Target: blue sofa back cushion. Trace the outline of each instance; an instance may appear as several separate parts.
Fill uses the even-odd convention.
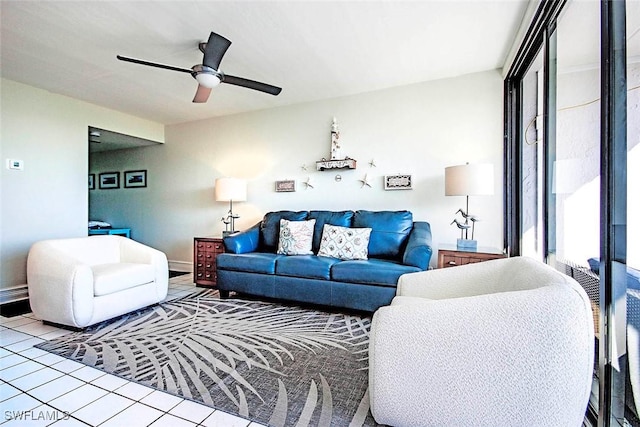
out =
[[[407,211],[371,211],[359,210],[355,212],[352,223],[352,227],[357,228],[371,228],[369,247],[369,257],[374,257],[395,259],[399,259],[403,251],[406,240],[411,232],[413,225],[413,217],[411,212]]]
[[[261,222],[260,229],[261,246],[263,250],[270,252],[276,252],[278,245],[280,229],[280,220],[285,219],[291,221],[302,221],[307,219],[308,213],[307,211],[279,211],[267,213]]]
[[[352,220],[354,215],[354,211],[315,211],[313,210],[309,212],[308,219],[314,219],[316,220],[313,239],[312,250],[316,255],[320,246],[324,225],[327,224],[335,226],[347,227],[351,227]]]

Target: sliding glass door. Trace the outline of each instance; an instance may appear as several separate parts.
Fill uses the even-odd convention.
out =
[[[509,213],[505,226],[505,243],[510,255],[527,255],[542,260],[576,279],[586,291],[591,300],[596,334],[594,380],[587,420],[600,426],[623,425],[639,426],[638,411],[640,397],[640,244],[640,93],[640,1],[576,1],[541,2],[505,82],[505,211]]]

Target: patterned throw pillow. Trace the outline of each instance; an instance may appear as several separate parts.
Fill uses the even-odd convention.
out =
[[[371,228],[352,228],[336,226],[325,224],[324,227],[318,256],[323,256],[337,258],[343,260],[368,260],[368,247],[371,230]]]
[[[315,223],[315,219],[306,221],[290,221],[285,219],[281,219],[280,224],[279,243],[277,253],[287,255],[305,255],[312,254],[312,241]]]

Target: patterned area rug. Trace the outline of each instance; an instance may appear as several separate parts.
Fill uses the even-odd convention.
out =
[[[208,290],[181,299],[160,304],[41,344],[37,347],[119,376],[271,426],[376,426],[369,410],[368,383],[368,343],[370,318],[344,314],[339,314],[263,302],[230,299],[220,301],[216,292]]]

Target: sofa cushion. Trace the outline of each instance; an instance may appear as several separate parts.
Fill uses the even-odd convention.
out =
[[[269,253],[253,252],[254,253],[236,254],[228,254],[224,253],[217,256],[216,261],[218,269],[238,271],[266,274],[274,274],[275,270],[276,260],[286,256]]]
[[[369,257],[375,257],[395,259],[399,259],[402,254],[406,240],[411,232],[413,224],[413,220],[412,213],[408,211],[368,211],[360,210],[355,212],[352,224],[352,227],[372,229],[369,245]]]
[[[351,225],[354,213],[353,211],[312,211],[309,212],[308,218],[316,220],[313,239],[313,245],[312,247],[313,253],[317,253],[320,247],[321,240],[324,227],[325,224],[344,227],[350,227]]]
[[[106,263],[92,266],[94,281],[94,296],[103,296],[141,285],[150,283],[155,280],[155,270],[153,265],[149,264],[123,263]]]
[[[289,221],[285,219],[280,219],[280,229],[278,247],[277,253],[285,255],[307,255],[312,254],[312,242],[314,230],[315,219],[303,221]]]
[[[408,266],[389,261],[376,259],[370,259],[366,261],[342,261],[332,266],[331,273],[332,280],[342,282],[347,282],[365,284],[370,284],[396,287],[398,279],[402,274],[411,273],[421,271],[421,269],[412,266]]]
[[[320,247],[318,252],[318,256],[337,258],[343,260],[366,260],[368,256],[369,237],[371,232],[371,228],[351,228],[335,226],[325,224]]]
[[[292,211],[278,211],[276,212],[270,212],[265,215],[260,226],[260,235],[261,247],[263,251],[275,253],[278,246],[278,241],[280,229],[280,220],[285,219],[291,221],[301,221],[306,219],[308,214],[306,211],[300,211],[296,212]]]
[[[321,257],[313,255],[304,255],[306,256],[283,257],[278,259],[276,265],[276,275],[288,276],[304,278],[321,279],[329,280],[330,276],[331,267],[340,261],[335,258]]]

